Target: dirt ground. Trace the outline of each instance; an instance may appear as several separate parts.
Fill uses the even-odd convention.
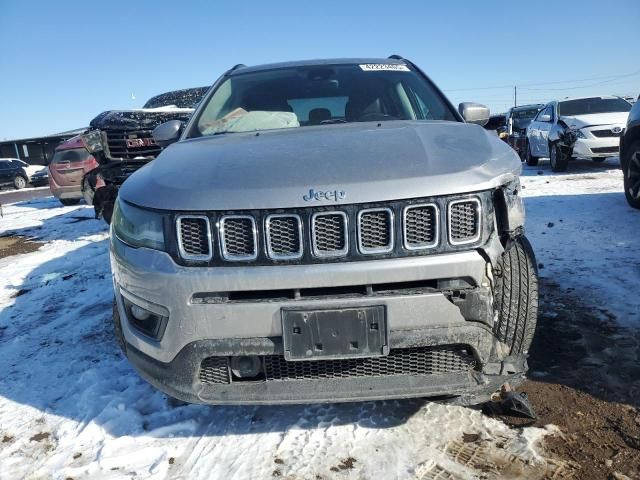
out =
[[[553,424],[560,428],[560,434],[548,437],[545,442],[546,450],[566,462],[569,467],[559,478],[600,479],[640,479],[640,333],[618,327],[606,309],[595,310],[585,309],[573,295],[571,289],[560,289],[558,285],[543,281],[541,288],[541,311],[535,339],[531,349],[529,380],[518,390],[526,392],[538,416],[535,426]],[[504,418],[507,423],[518,425],[530,423],[522,419]]]
[[[0,236],[0,258],[4,258],[9,256],[33,252],[39,249],[44,243],[25,238],[25,237],[9,235],[10,236]]]

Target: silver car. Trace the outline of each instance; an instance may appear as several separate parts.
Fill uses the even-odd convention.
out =
[[[523,379],[537,315],[537,271],[533,252],[523,232],[524,213],[519,182],[520,160],[511,147],[480,127],[490,116],[485,106],[463,102],[457,111],[422,71],[411,62],[396,56],[385,59],[348,59],[294,62],[251,67],[239,65],[224,73],[209,90],[187,124],[172,120],[156,128],[153,138],[166,147],[156,160],[133,174],[120,189],[111,227],[111,260],[115,293],[114,322],[117,339],[139,373],[159,389],[185,402],[238,404],[329,402],[412,397],[437,397],[463,404],[483,402],[506,382],[514,386]]]

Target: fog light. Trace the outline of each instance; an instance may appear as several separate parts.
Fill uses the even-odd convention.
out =
[[[152,316],[152,313],[145,309],[137,305],[133,304],[131,306],[131,315],[136,319],[140,321],[144,321],[148,319]]]
[[[167,325],[168,315],[164,316],[140,306],[123,296],[123,301],[126,313],[126,315],[130,325],[140,332],[156,340],[160,340]]]
[[[236,377],[245,378],[257,377],[261,372],[261,359],[257,356],[235,356],[231,358],[231,368],[232,372]]]

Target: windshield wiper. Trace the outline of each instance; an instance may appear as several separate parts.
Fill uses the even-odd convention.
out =
[[[347,121],[343,119],[328,119],[320,122],[321,126],[323,124],[330,124],[343,123],[347,123]]]

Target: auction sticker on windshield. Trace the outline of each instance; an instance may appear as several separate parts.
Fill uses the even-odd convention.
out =
[[[396,64],[359,64],[360,68],[364,71],[410,71],[406,65]]]

